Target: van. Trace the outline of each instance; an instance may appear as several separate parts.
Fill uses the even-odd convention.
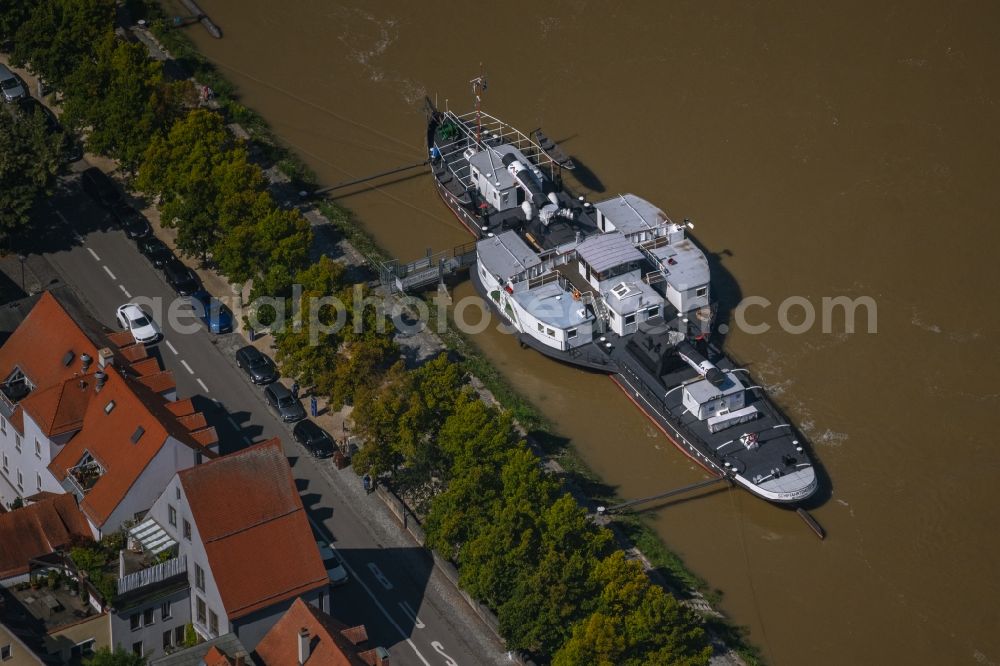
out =
[[[9,103],[27,97],[27,93],[19,78],[9,69],[4,65],[0,63],[0,91],[2,91],[3,100]]]

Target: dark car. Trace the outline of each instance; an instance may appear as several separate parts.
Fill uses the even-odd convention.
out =
[[[163,268],[166,264],[175,259],[174,255],[166,245],[160,240],[154,236],[148,236],[139,240],[137,244],[140,251],[156,268]]]
[[[298,421],[305,418],[305,410],[300,401],[293,396],[290,390],[280,383],[272,383],[265,388],[264,393],[266,402],[276,413],[280,417],[282,421],[289,422]]]
[[[267,384],[276,380],[279,376],[273,360],[252,346],[248,345],[237,351],[236,356],[237,366],[246,372],[254,384]]]
[[[334,450],[334,444],[330,435],[313,421],[306,419],[297,423],[293,430],[293,436],[296,442],[302,445],[315,457],[328,457],[332,455]]]
[[[210,332],[216,334],[227,333],[233,331],[233,313],[226,305],[203,290],[199,290],[191,294],[191,303],[196,315],[203,321]]]
[[[165,278],[169,285],[180,295],[185,296],[189,296],[200,288],[200,283],[197,276],[194,271],[175,258],[166,263],[163,270]]]
[[[112,206],[112,213],[118,221],[121,227],[128,237],[132,239],[140,239],[151,235],[152,231],[151,227],[147,219],[130,205],[124,202],[118,202]]]
[[[82,172],[81,179],[81,183],[83,190],[103,206],[110,208],[121,201],[122,197],[120,192],[109,176],[96,167],[91,167]]]
[[[82,143],[71,133],[66,131],[60,124],[56,115],[51,109],[32,97],[26,97],[18,101],[19,112],[25,117],[29,118],[35,115],[41,115],[47,130],[50,134],[59,134],[62,139],[62,154],[64,162],[74,162],[82,159],[84,153]]]

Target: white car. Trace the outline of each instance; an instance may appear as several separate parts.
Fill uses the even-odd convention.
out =
[[[348,574],[338,553],[324,541],[318,541],[317,544],[332,586],[338,586],[348,582]]]
[[[156,342],[161,336],[161,332],[154,320],[137,305],[133,303],[127,303],[117,308],[117,319],[120,326],[130,331],[137,343],[145,344]]]

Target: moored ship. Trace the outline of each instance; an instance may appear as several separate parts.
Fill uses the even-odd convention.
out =
[[[530,137],[477,107],[476,111],[461,115],[436,109],[428,99],[427,142],[432,173],[440,196],[476,240],[476,261],[469,274],[478,293],[516,332],[521,344],[559,361],[608,374],[634,403],[665,433],[675,446],[713,475],[723,476],[756,495],[775,503],[794,504],[811,496],[818,487],[817,471],[805,448],[804,439],[744,368],[737,367],[711,337],[714,316],[709,265],[704,253],[687,235],[691,224],[674,222],[658,206],[631,193],[590,203],[563,186],[560,170],[574,167],[571,159],[538,129]]]

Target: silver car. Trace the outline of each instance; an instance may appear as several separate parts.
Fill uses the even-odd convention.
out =
[[[0,63],[0,91],[2,91],[3,98],[5,102],[13,102],[26,97],[27,93],[20,80],[13,72],[4,65]]]
[[[317,542],[322,560],[327,571],[331,585],[338,586],[348,582],[348,574],[338,553],[329,545],[323,540]]]

